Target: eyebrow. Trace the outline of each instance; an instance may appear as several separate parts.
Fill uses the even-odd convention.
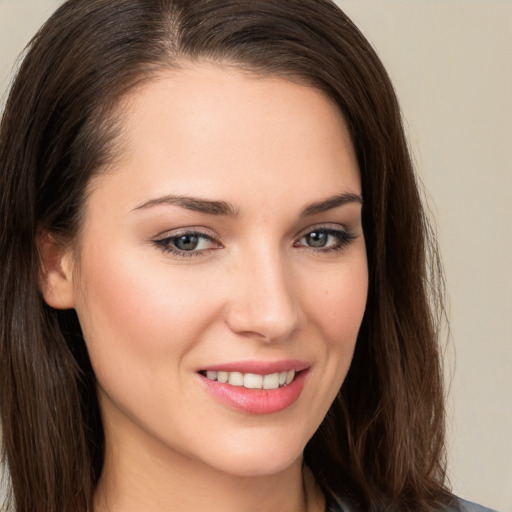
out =
[[[363,201],[360,195],[352,193],[340,193],[342,194],[335,195],[321,201],[313,203],[304,208],[303,212],[301,213],[301,217],[306,217],[314,215],[334,209],[350,203],[357,203],[362,205]]]
[[[237,217],[239,209],[230,203],[223,201],[213,201],[189,196],[179,195],[166,195],[161,197],[150,200],[135,208],[134,210],[142,210],[161,205],[174,205],[194,211],[207,214],[221,216]]]
[[[201,213],[219,216],[227,216],[237,218],[240,209],[231,203],[224,201],[207,200],[195,197],[180,195],[166,195],[161,197],[150,200],[136,207],[133,211],[143,210],[160,205],[173,205]],[[312,203],[305,207],[300,215],[302,217],[308,217],[340,207],[346,204],[353,203],[363,204],[363,201],[360,195],[352,193],[341,193],[320,201]]]

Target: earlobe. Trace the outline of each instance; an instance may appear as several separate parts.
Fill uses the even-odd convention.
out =
[[[38,240],[38,246],[40,257],[39,286],[45,301],[49,306],[58,309],[71,309],[75,307],[73,280],[73,262],[72,251],[68,246],[58,242],[51,233],[46,232],[39,235]]]

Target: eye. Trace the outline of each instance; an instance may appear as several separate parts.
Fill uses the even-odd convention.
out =
[[[163,250],[164,253],[170,253],[180,257],[197,256],[202,254],[206,251],[213,249],[220,248],[222,245],[211,236],[205,233],[196,231],[179,232],[178,234],[154,241],[155,245]]]
[[[346,247],[355,237],[354,235],[347,231],[342,229],[324,228],[318,228],[308,232],[304,235],[296,242],[295,246],[303,246],[307,248],[319,250],[325,252],[333,250],[340,250]]]
[[[311,247],[318,248],[322,248],[329,245],[330,241],[332,244],[333,235],[325,232],[319,231],[314,231],[309,233],[303,237],[305,243]]]
[[[205,241],[203,237],[190,233],[188,233],[183,235],[176,237],[171,238],[170,240],[175,247],[180,250],[189,251],[204,249]]]

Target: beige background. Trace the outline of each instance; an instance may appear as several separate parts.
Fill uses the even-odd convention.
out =
[[[455,493],[504,512],[512,512],[512,0],[338,0],[340,4],[374,44],[394,80],[402,105],[411,143],[421,178],[425,184],[438,227],[450,299],[451,336],[447,348],[447,381],[451,382],[449,405],[450,456],[449,474]],[[4,95],[16,56],[37,28],[58,4],[58,0],[0,0],[0,96]]]

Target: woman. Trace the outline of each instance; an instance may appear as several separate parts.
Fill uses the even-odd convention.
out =
[[[436,335],[436,311],[430,305],[440,298],[437,262],[421,206],[392,85],[370,45],[341,11],[328,0],[244,1],[71,0],[63,4],[32,41],[8,100],[0,131],[2,283],[1,288],[1,399],[4,449],[11,476],[12,497],[18,511],[243,510],[474,510],[455,498],[445,486],[443,400]],[[428,254],[432,255],[434,272],[426,273]]]

